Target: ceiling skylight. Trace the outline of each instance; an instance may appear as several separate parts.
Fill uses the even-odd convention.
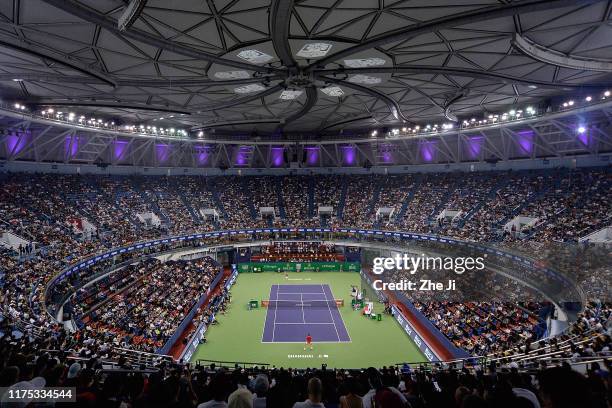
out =
[[[377,77],[370,76],[361,74],[357,74],[352,76],[348,78],[348,81],[353,83],[368,84],[377,84],[382,82],[382,79]]]
[[[250,78],[250,77],[249,73],[243,70],[236,70],[234,71],[230,71],[216,72],[214,75],[215,78],[222,79],[243,79]]]
[[[353,68],[359,68],[384,65],[387,62],[381,58],[374,57],[372,58],[356,59],[352,59],[344,60],[345,66]]]
[[[292,100],[297,98],[304,92],[301,90],[284,90],[280,95],[279,99],[284,100]]]
[[[259,84],[248,84],[234,89],[235,93],[242,94],[250,93],[260,91],[262,91],[266,89],[263,85]]]
[[[307,58],[316,58],[325,56],[329,51],[332,47],[332,44],[324,43],[309,43],[311,44],[306,44],[298,51],[296,55],[300,57]]]
[[[322,92],[329,96],[335,97],[339,97],[343,95],[344,94],[343,90],[339,87],[335,86],[330,86],[325,88],[321,88]]]
[[[274,58],[272,56],[263,52],[253,49],[245,50],[238,52],[237,57],[254,64],[263,64],[269,62]]]

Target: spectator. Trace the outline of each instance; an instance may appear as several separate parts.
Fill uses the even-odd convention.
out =
[[[325,408],[325,406],[322,402],[323,387],[320,379],[316,377],[312,377],[308,382],[308,399],[302,402],[296,402],[293,406],[293,408]]]
[[[253,408],[266,408],[267,398],[269,387],[269,382],[268,377],[264,374],[258,374],[254,381],[253,386],[254,395],[253,398]]]
[[[253,408],[253,395],[248,389],[244,388],[237,388],[233,393],[229,395],[228,400],[228,408]]]
[[[363,403],[362,398],[358,395],[359,389],[357,381],[354,377],[349,377],[346,381],[346,387],[347,391],[346,395],[342,395],[340,398],[340,408],[363,408]]]
[[[407,406],[407,400],[397,388],[384,386],[379,372],[373,367],[369,367],[367,373],[368,383],[371,389],[363,396],[363,408],[375,408],[379,407],[388,408],[399,408]]]

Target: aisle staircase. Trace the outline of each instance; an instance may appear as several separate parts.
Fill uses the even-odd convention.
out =
[[[246,197],[247,200],[246,205],[248,206],[250,215],[252,220],[256,220],[258,216],[258,214],[254,204],[253,196],[252,195],[245,178],[240,178],[240,183],[244,197]]]
[[[336,215],[338,219],[342,219],[348,188],[348,178],[344,177],[342,180],[341,190],[341,194],[338,203],[337,213]]]
[[[274,179],[275,191],[276,191],[279,214],[282,219],[286,219],[286,212],[284,204],[283,196],[282,195],[282,178],[280,177],[276,177],[275,175]]]
[[[494,185],[483,199],[481,200],[467,212],[467,214],[458,221],[457,226],[458,228],[462,228],[484,205],[495,198],[498,192],[508,184],[508,178],[503,178]]]
[[[307,189],[308,193],[308,217],[311,218],[315,216],[315,183],[313,178],[309,176],[308,181]]]
[[[219,196],[218,190],[216,188],[216,183],[212,179],[208,178],[206,180],[206,188],[211,192],[213,200],[221,215],[222,218],[227,220],[228,216],[222,201]],[[216,224],[215,227],[219,227]]]
[[[152,199],[149,194],[142,189],[142,185],[138,181],[134,181],[134,189],[147,204],[149,204],[154,213],[158,215],[162,222],[167,226],[173,225],[170,219],[161,209],[155,200]],[[157,193],[153,191],[153,195]]]
[[[420,186],[423,177],[419,175],[414,181],[413,187],[409,189],[403,200],[399,211],[395,217],[394,224],[400,224],[404,217],[406,213],[410,203],[414,197],[416,192]]]
[[[196,212],[187,198],[184,193],[179,187],[175,185],[175,186],[171,187],[177,195],[191,216],[194,222],[194,223],[199,224],[201,223],[201,218]]]

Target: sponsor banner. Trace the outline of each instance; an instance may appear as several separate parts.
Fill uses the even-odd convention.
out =
[[[252,262],[248,263],[241,263],[237,265],[239,273],[250,272],[333,272],[359,272],[361,269],[359,262]]]
[[[184,362],[189,362],[195,352],[207,329],[207,326],[202,322],[198,327],[190,339],[188,344],[182,353],[180,357]],[[224,287],[228,290],[232,287],[236,280],[238,275],[238,271],[236,265],[232,264],[232,273],[226,283]],[[216,314],[212,314],[211,316],[214,321],[215,315]]]
[[[414,342],[418,346],[420,350],[427,359],[431,362],[435,362],[440,361],[438,357],[432,351],[424,339],[420,337],[416,330],[411,324],[408,319],[404,316],[396,306],[392,306],[393,315],[397,321],[407,334]]]
[[[207,329],[206,325],[202,322],[196,331],[191,338],[188,344],[182,353],[180,358],[185,362],[190,361],[193,355],[205,333]]]

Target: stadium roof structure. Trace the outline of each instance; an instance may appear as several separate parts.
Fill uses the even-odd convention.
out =
[[[0,2],[0,83],[2,142],[0,158],[16,160],[145,165],[282,167],[294,159],[320,166],[439,163],[523,157],[555,157],[610,152],[610,91],[612,87],[612,2],[594,0],[522,0],[505,2],[489,0],[180,0],[9,0]]]

